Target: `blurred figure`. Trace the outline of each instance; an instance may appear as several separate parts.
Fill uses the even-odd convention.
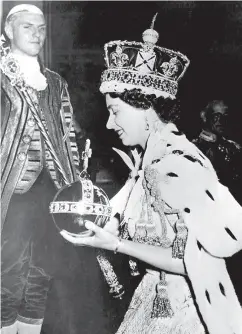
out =
[[[228,106],[221,100],[214,100],[209,102],[205,109],[201,111],[200,115],[203,123],[203,128],[198,138],[193,141],[198,148],[210,159],[216,171],[221,183],[228,187],[239,202],[242,203],[241,187],[242,185],[242,151],[241,146],[237,143],[224,137],[224,135],[228,113]]]

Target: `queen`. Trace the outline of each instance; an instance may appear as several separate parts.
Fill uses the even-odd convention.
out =
[[[185,73],[189,64],[188,58],[182,53],[157,46],[158,34],[152,27],[143,33],[143,42],[125,41],[111,41],[104,46],[107,69],[102,73],[100,91],[104,96],[109,114],[107,128],[115,131],[124,145],[132,147],[133,160],[122,152],[117,151],[131,170],[130,176],[123,188],[110,202],[112,209],[112,217],[109,222],[109,228],[103,228],[89,221],[85,221],[86,228],[95,234],[91,236],[83,237],[74,236],[66,231],[61,231],[62,236],[75,245],[95,247],[121,253],[130,256],[131,273],[138,274],[139,270],[138,261],[144,262],[148,268],[134,294],[132,300],[117,334],[154,334],[158,333],[189,334],[202,334],[208,332],[212,334],[240,334],[242,326],[242,310],[225,264],[225,258],[233,256],[242,249],[242,209],[225,186],[220,184],[212,165],[199,149],[187,139],[185,135],[178,130],[175,123],[179,115],[179,110],[176,106],[176,97],[179,81]]]

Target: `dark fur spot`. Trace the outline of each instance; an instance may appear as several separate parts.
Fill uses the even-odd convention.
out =
[[[157,163],[161,161],[160,159],[156,159],[152,161],[152,164]]]
[[[226,232],[230,235],[231,238],[237,241],[236,237],[234,235],[229,228],[225,228]]]
[[[175,154],[181,154],[179,155],[183,154],[183,151],[179,150],[173,150],[172,153]]]
[[[195,162],[198,160],[188,155],[184,155],[184,157],[190,161]]]
[[[203,168],[203,166],[202,162],[198,159],[195,160],[198,162]]]
[[[224,286],[220,283],[219,282],[219,286],[221,293],[225,296],[226,296]]]
[[[189,208],[185,208],[184,210],[186,213],[190,213],[190,209]]]
[[[206,289],[205,294],[207,299],[210,304],[211,304],[210,297],[210,296],[207,290]]]
[[[202,247],[202,246],[200,242],[197,240],[197,245],[199,249],[200,251]]]
[[[167,147],[170,147],[171,145],[172,144],[167,144]]]
[[[168,176],[173,177],[178,177],[178,175],[172,172],[171,172],[167,174]]]
[[[206,190],[206,194],[214,201],[214,197],[212,195],[208,190]]]
[[[179,135],[183,135],[183,132],[179,131],[171,131],[173,134],[181,136]]]
[[[201,154],[199,152],[199,154],[205,161],[205,157]]]

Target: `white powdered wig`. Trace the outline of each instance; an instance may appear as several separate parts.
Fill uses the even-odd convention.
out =
[[[21,12],[27,12],[37,14],[44,15],[40,8],[37,7],[37,6],[29,4],[21,4],[13,7],[8,14],[6,18],[7,19],[14,14]]]

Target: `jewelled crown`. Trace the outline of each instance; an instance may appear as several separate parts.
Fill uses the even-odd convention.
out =
[[[104,47],[105,55],[105,60],[107,68],[102,74],[101,79],[100,92],[104,94],[111,92],[116,92],[120,93],[127,89],[140,88],[144,94],[154,94],[158,97],[162,96],[168,98],[174,99],[178,89],[178,83],[184,74],[190,62],[186,56],[179,52],[157,46],[156,43],[159,37],[158,32],[154,30],[154,24],[157,14],[156,14],[152,21],[151,27],[143,32],[143,42],[127,41],[123,41],[119,40],[106,43]]]

